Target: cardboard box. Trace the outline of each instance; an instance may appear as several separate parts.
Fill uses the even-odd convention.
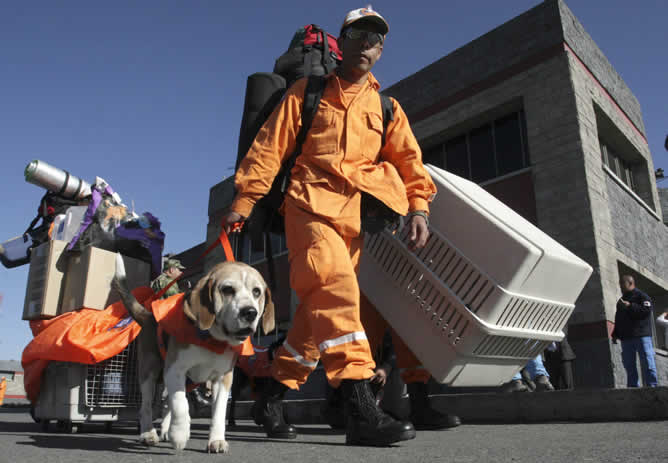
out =
[[[111,282],[115,273],[116,265],[116,253],[89,246],[82,253],[70,253],[62,300],[60,314],[83,308],[102,310],[121,299],[118,293],[111,288]],[[141,286],[148,286],[150,282],[150,264],[127,256],[123,256],[129,287],[134,288]]]
[[[67,268],[67,255],[62,253],[67,245],[65,241],[52,240],[44,243],[32,249],[22,320],[30,320],[51,318],[57,315],[62,297],[62,289],[65,272]]]

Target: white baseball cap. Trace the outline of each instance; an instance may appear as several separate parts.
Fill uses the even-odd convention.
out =
[[[345,28],[358,21],[363,19],[378,24],[381,28],[382,35],[386,35],[389,30],[389,26],[386,20],[377,12],[372,9],[371,4],[366,7],[353,10],[347,14],[341,27],[341,32]]]

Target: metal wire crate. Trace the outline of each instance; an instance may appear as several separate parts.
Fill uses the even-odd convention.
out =
[[[141,393],[139,387],[137,371],[137,350],[135,343],[131,343],[122,352],[111,358],[97,364],[88,365],[85,383],[85,405],[91,407],[139,407],[141,403]]]

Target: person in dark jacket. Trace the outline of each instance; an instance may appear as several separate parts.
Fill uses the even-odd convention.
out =
[[[551,382],[556,389],[574,389],[573,368],[572,364],[576,357],[573,350],[568,342],[566,336],[562,341],[554,343],[554,349],[547,348],[544,353],[545,359],[544,364],[550,376]]]
[[[636,288],[634,278],[630,275],[623,275],[620,280],[622,295],[616,306],[615,325],[612,335],[613,342],[619,339],[622,345],[622,361],[627,374],[627,387],[639,387],[639,381],[636,364],[636,355],[640,355],[640,361],[643,373],[644,382],[646,386],[654,387],[658,386],[657,372],[651,332],[651,324],[653,309],[652,301],[646,294]]]

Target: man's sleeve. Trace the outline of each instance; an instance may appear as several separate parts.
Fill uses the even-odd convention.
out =
[[[646,294],[642,293],[641,296],[641,302],[631,302],[628,308],[634,318],[639,319],[643,319],[649,315],[653,310],[653,305],[651,300]]]
[[[158,277],[150,283],[150,285],[151,289],[155,292],[157,292],[161,290],[163,286],[160,278]]]
[[[305,82],[305,78],[292,86],[259,131],[247,154],[242,161],[235,176],[235,186],[237,194],[230,209],[245,217],[249,216],[255,203],[265,195],[270,189],[274,179],[278,173],[283,162],[294,150],[296,145],[296,137],[301,124],[301,112]]]
[[[167,290],[163,296],[163,298],[171,297],[172,296],[180,293],[181,292],[179,287],[177,283],[179,282],[175,283]]]
[[[394,110],[394,120],[388,124],[385,145],[381,151],[381,159],[388,161],[396,167],[406,187],[409,204],[409,211],[423,210],[428,212],[430,203],[436,192],[436,186],[423,165],[421,149],[411,129],[407,116],[397,101],[392,98]]]

